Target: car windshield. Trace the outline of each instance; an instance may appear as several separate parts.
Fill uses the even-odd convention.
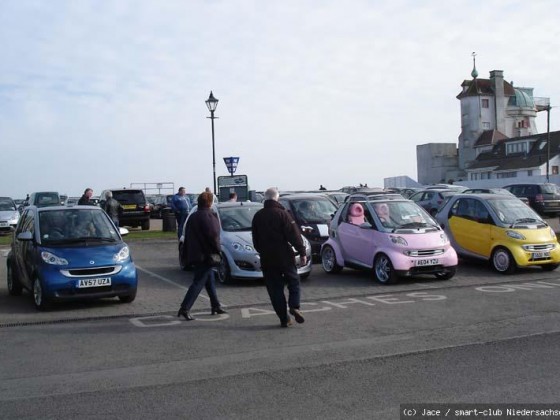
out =
[[[514,225],[522,223],[544,223],[539,215],[527,205],[518,199],[496,199],[487,201],[492,208],[501,222],[507,225]]]
[[[293,204],[298,218],[304,223],[326,224],[330,223],[333,214],[336,213],[337,209],[336,205],[330,200],[325,198],[326,199],[308,199],[294,200]]]
[[[244,206],[226,207],[219,208],[218,212],[222,228],[222,230],[230,232],[241,231],[250,231],[253,218],[255,213],[260,210],[262,206],[253,205],[249,206],[243,205]]]
[[[113,191],[113,198],[123,205],[128,204],[142,204],[146,202],[145,196],[142,191],[138,190],[128,190],[124,191]]]
[[[381,222],[384,227],[392,229],[394,231],[402,229],[438,228],[437,223],[421,208],[413,202],[407,201],[389,201],[385,202],[380,202],[372,203],[373,210]]]
[[[542,185],[542,189],[543,193],[550,194],[558,194],[559,192],[559,190],[557,186],[553,184],[544,184],[546,185]]]
[[[0,198],[0,211],[15,211],[16,209],[14,202],[11,199],[7,198]]]
[[[116,242],[121,239],[114,226],[102,210],[82,209],[77,207],[60,210],[44,211],[39,213],[39,225],[41,242],[44,244],[63,244],[81,242],[86,240],[94,242]]]

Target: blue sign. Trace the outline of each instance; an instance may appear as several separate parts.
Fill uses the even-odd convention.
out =
[[[238,157],[224,157],[223,159],[230,174],[231,174],[232,177],[237,168],[238,163],[240,158]]]

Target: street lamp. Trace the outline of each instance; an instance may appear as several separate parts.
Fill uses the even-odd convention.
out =
[[[205,101],[209,111],[210,111],[211,116],[206,118],[211,118],[212,136],[212,142],[213,164],[213,182],[214,194],[217,195],[216,182],[216,171],[215,152],[214,129],[214,118],[215,120],[214,112],[217,107],[219,101],[213,95],[212,91],[211,91],[208,99]]]

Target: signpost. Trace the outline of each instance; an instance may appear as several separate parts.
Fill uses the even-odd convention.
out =
[[[225,163],[229,173],[230,173],[232,177],[237,168],[238,163],[239,161],[239,157],[224,157],[223,159]]]

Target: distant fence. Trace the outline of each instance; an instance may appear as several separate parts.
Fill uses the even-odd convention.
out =
[[[143,190],[145,194],[169,194],[175,192],[174,182],[152,182],[150,183],[131,183],[129,188],[135,188]]]

